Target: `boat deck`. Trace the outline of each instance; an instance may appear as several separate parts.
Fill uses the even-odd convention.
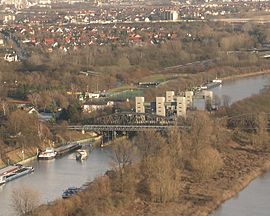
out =
[[[0,169],[0,175],[4,175],[8,173],[16,171],[16,170],[20,167],[16,166],[11,165],[13,166],[8,166],[2,169]]]

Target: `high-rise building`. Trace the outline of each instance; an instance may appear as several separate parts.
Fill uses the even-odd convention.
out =
[[[187,117],[186,116],[187,105],[186,102],[186,98],[182,96],[178,96],[177,98],[176,96],[176,106],[177,116]]]
[[[166,91],[166,102],[173,102],[174,100],[174,95],[175,95],[174,91]]]
[[[135,99],[136,109],[136,113],[145,113],[144,98],[145,97],[136,97]]]
[[[188,108],[192,107],[193,98],[194,92],[192,91],[185,91],[186,104]]]
[[[156,97],[156,114],[160,116],[166,116],[165,101],[165,97]]]

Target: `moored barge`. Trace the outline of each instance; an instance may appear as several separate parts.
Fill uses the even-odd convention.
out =
[[[19,164],[14,166],[9,166],[5,168],[0,170],[0,185],[4,184],[8,182],[23,176],[32,173],[34,170],[34,168],[30,166],[28,167]]]
[[[57,157],[62,156],[76,150],[80,149],[82,146],[81,144],[75,143],[69,143],[71,144],[64,145],[57,148],[55,150],[57,153],[56,157],[57,155]]]

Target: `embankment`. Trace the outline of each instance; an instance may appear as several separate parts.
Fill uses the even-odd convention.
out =
[[[260,71],[247,73],[235,75],[227,76],[222,78],[223,81],[229,80],[238,79],[249,77],[261,75],[268,74],[270,74],[270,70],[263,70],[265,71]]]
[[[139,201],[133,202],[126,208],[121,210],[117,209],[114,215],[123,215],[128,214],[130,215],[161,216],[165,215],[170,216],[178,215],[189,216],[206,216],[210,214],[224,202],[234,196],[246,187],[250,182],[270,169],[270,162],[268,154],[256,151],[249,148],[242,147],[236,143],[232,142],[221,152],[224,162],[224,166],[218,174],[212,178],[207,180],[201,181],[196,180],[191,172],[183,171],[181,181],[178,183],[182,185],[179,201],[175,202],[171,202],[163,204]]]
[[[24,148],[23,152],[22,149],[23,148],[17,148],[12,150],[8,152],[4,155],[4,159],[0,160],[0,168],[2,168],[8,165],[8,164],[25,163],[30,162],[28,161],[34,160],[36,159],[37,151],[38,150],[37,147],[27,147],[29,148]],[[82,145],[87,144],[90,142],[93,143],[93,147],[95,147],[99,145],[100,141],[100,137],[93,137],[87,138],[84,136],[83,138],[75,140],[73,141]],[[63,145],[66,143],[64,143],[56,145],[59,146]]]

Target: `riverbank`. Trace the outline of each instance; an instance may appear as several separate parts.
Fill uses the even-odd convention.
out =
[[[17,148],[13,150],[10,151],[4,155],[5,160],[0,159],[0,168],[2,168],[9,165],[10,164],[14,164],[19,163],[23,164],[31,161],[36,159],[37,157],[37,147],[27,147],[29,148],[24,148],[23,152],[21,148]],[[90,142],[93,142],[93,147],[95,147],[99,145],[100,141],[100,137],[92,137],[91,135],[89,139],[89,136],[86,134],[83,135],[80,133],[73,137],[72,141],[82,145],[87,144]],[[55,145],[58,147],[65,145],[67,143],[59,143]]]
[[[221,195],[221,196],[217,197],[215,201],[211,204],[209,205],[209,209],[206,209],[205,214],[203,215],[208,215],[212,213],[218,208],[226,201],[232,198],[233,197],[237,196],[238,193],[244,189],[255,179],[262,175],[266,172],[270,170],[270,165],[269,154],[265,153],[256,153],[256,150],[254,153],[250,152],[251,153],[247,153],[248,159],[248,163],[246,160],[242,160],[246,162],[249,164],[246,166],[240,166],[238,170],[240,172],[242,172],[238,178],[238,179],[232,181],[232,183],[231,188],[225,189]],[[250,149],[247,149],[243,148],[239,151],[250,151]],[[256,162],[253,160],[257,160]]]
[[[261,75],[270,74],[270,70],[266,70],[264,71],[260,71],[248,73],[243,74],[233,75],[221,78],[224,81],[238,79],[249,77]]]
[[[172,90],[176,89],[180,91],[191,90],[196,86],[200,86],[205,83],[216,78],[220,79],[226,82],[226,81],[233,80],[255,76],[259,76],[265,74],[270,74],[270,70],[268,67],[262,68],[246,68],[248,67],[237,69],[230,67],[222,67],[220,68],[216,68],[198,73],[190,74],[186,74],[180,73],[166,74],[166,79],[156,88],[150,88],[144,90],[144,95],[150,99],[148,100],[155,100],[154,96],[163,94],[168,89]],[[151,80],[155,82],[155,79]]]
[[[164,215],[205,216],[206,216],[214,212],[222,203],[236,195],[242,190],[249,185],[250,182],[270,169],[269,155],[265,153],[255,151],[249,147],[244,147],[231,141],[228,146],[221,152],[224,163],[224,166],[218,174],[212,178],[205,181],[198,181],[194,179],[191,172],[184,171],[182,174],[181,182],[178,183],[183,186],[181,190],[180,199],[176,202],[171,202],[164,204],[159,204],[148,202],[137,201],[131,204],[120,213],[114,215],[122,215],[129,212],[130,215],[138,215],[142,214],[147,216],[154,215],[160,216]]]
[[[214,213],[216,209],[218,209],[223,203],[232,198],[236,196],[237,196],[238,193],[244,189],[254,180],[265,173],[270,170],[270,161],[268,160],[266,160],[266,161],[262,167],[258,168],[246,176],[242,179],[239,180],[238,184],[236,184],[230,192],[226,193],[224,193],[222,199],[218,200],[216,204],[217,204],[213,211],[208,212],[210,213]]]
[[[50,206],[42,206],[40,210],[41,214],[51,212],[58,212],[59,208],[65,208],[70,213],[74,211],[75,206],[80,209],[91,208],[97,209],[101,205],[103,210],[97,210],[96,215],[101,215],[108,214],[113,216],[126,215],[164,216],[164,215],[171,216],[177,215],[190,216],[206,216],[210,214],[216,209],[225,201],[229,199],[245,188],[250,182],[270,168],[269,155],[260,151],[257,151],[249,146],[244,147],[237,143],[231,141],[224,146],[220,153],[224,163],[223,168],[215,175],[211,178],[206,180],[199,180],[194,177],[194,172],[187,170],[183,170],[178,184],[181,185],[179,197],[177,201],[162,203],[151,202],[150,200],[145,200],[141,197],[137,196],[132,200],[126,201],[119,205],[113,206],[110,200],[110,196],[117,196],[117,194],[113,195],[108,191],[110,191],[106,174],[104,177],[98,178],[90,184],[86,192],[82,194],[78,197],[67,201],[57,200]],[[101,203],[92,196],[102,189],[104,191],[99,195],[103,201]],[[89,204],[91,207],[88,206],[89,200],[92,200],[97,206]]]
[[[115,182],[106,176],[95,180],[89,187],[86,194],[83,194],[75,199],[72,199],[67,202],[58,200],[53,205],[45,207],[44,212],[56,212],[60,209],[66,209],[71,214],[78,215],[75,210],[83,211],[83,209],[92,209],[98,213],[95,215],[103,215],[107,214],[112,215],[144,215],[149,216],[156,215],[161,216],[165,215],[202,216],[210,214],[225,201],[235,195],[243,189],[255,178],[259,176],[268,169],[269,158],[269,154],[265,153],[268,143],[263,147],[261,151],[258,150],[259,146],[255,150],[254,141],[254,134],[250,133],[240,134],[228,128],[220,129],[216,123],[214,126],[217,130],[214,135],[219,141],[213,140],[210,145],[216,147],[223,163],[222,168],[214,175],[206,179],[201,179],[196,178],[196,173],[189,164],[181,167],[175,176],[181,175],[180,179],[177,178],[177,185],[179,185],[179,195],[174,199],[164,203],[151,201],[151,193],[147,186],[142,187],[143,181],[139,184],[127,182],[129,184],[127,193],[119,193],[115,188]],[[172,166],[168,165],[166,169],[162,169],[162,164],[169,164],[171,156],[160,162],[158,157],[155,161],[160,168],[150,174],[157,173],[160,175]],[[257,107],[266,106],[270,107],[256,95],[246,100],[255,100]],[[141,169],[134,164],[134,174],[137,178],[137,183],[142,177],[142,171],[137,176],[136,171]],[[154,143],[149,144],[152,148],[147,148],[149,152],[157,144],[158,136],[153,136]],[[150,140],[145,136],[135,142],[140,146],[146,140]],[[136,189],[136,193],[133,197],[128,191],[132,191],[132,184]],[[91,195],[97,193],[97,191],[103,191],[99,198]],[[211,126],[203,136],[211,132]],[[214,160],[210,160],[210,166],[214,164]],[[239,109],[239,113],[245,113],[245,111]],[[175,184],[169,184],[167,179],[164,183],[170,185]],[[186,146],[183,142],[180,148]],[[245,101],[246,107],[250,105]],[[208,160],[206,156],[202,161]],[[161,177],[158,181],[164,181]],[[250,85],[245,85],[248,89]],[[173,175],[168,179],[173,179]],[[133,175],[131,179],[136,179]],[[179,159],[183,158],[183,154]],[[185,137],[190,139],[190,136]]]

